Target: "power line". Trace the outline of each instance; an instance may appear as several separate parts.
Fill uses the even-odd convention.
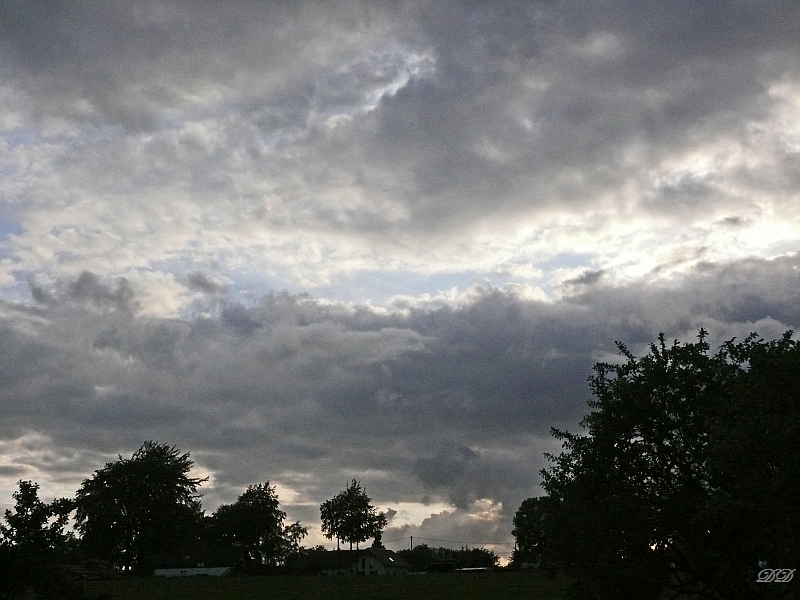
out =
[[[471,542],[460,540],[451,540],[432,538],[427,538],[419,536],[404,536],[406,537],[383,541],[383,543],[392,543],[414,538],[420,540],[440,542],[462,544],[472,546],[508,546],[513,547],[514,543],[482,542]]]

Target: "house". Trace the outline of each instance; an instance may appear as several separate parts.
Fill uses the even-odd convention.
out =
[[[188,577],[202,575],[220,577],[229,574],[232,568],[242,563],[242,549],[234,547],[217,548],[201,546],[187,555],[176,557],[164,557],[157,561],[154,571],[154,576],[171,577]]]
[[[370,548],[363,550],[343,550],[320,552],[319,557],[320,573],[324,575],[339,575],[348,574],[371,575],[398,575],[407,573],[411,566],[401,557],[392,551],[380,548]]]

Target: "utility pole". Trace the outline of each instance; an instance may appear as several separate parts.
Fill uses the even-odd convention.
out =
[[[410,548],[413,552],[413,536],[410,536]]]

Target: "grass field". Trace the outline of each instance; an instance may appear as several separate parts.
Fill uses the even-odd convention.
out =
[[[319,576],[286,576],[247,578],[158,578],[87,582],[86,591],[93,595],[106,594],[114,600],[148,600],[163,599],[208,600],[391,600],[395,599],[438,600],[458,599],[463,600],[563,600],[564,581],[550,579],[538,573],[517,573],[444,574],[431,574],[422,576],[374,577],[343,576],[330,578]]]

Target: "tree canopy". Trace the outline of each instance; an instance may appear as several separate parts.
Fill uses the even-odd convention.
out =
[[[39,485],[31,481],[20,480],[18,484],[18,490],[11,495],[15,501],[14,510],[6,510],[4,516],[5,524],[0,524],[0,598],[5,599],[22,592],[29,586],[33,586],[39,597],[49,597],[55,593],[74,591],[58,567],[74,539],[72,533],[65,530],[74,504],[70,499],[61,498],[45,504],[38,496]]]
[[[118,460],[107,464],[83,482],[76,495],[76,519],[84,547],[91,556],[109,559],[122,568],[149,572],[157,555],[176,551],[179,545],[191,544],[196,537],[200,510],[198,488],[205,480],[188,476],[193,464],[188,452],[183,454],[173,446],[147,441],[128,460],[119,455]]]
[[[582,420],[587,436],[553,430],[553,435],[563,441],[564,453],[549,457],[552,466],[542,472],[545,497],[524,502],[514,519],[519,555],[541,561],[545,567],[567,571],[577,576],[572,598],[658,598],[667,589],[675,596],[694,593],[713,598],[765,597],[779,591],[755,583],[761,567],[790,568],[800,563],[800,519],[796,510],[800,489],[800,346],[788,332],[781,339],[766,342],[753,334],[741,342],[729,341],[712,355],[702,329],[696,343],[667,344],[662,334],[646,356],[637,359],[622,342],[617,344],[624,359],[620,364],[598,363],[590,380],[592,411]]]
[[[494,551],[481,547],[454,549],[442,547],[432,547],[425,544],[419,544],[410,549],[400,550],[396,553],[409,563],[413,571],[426,571],[432,568],[445,566],[449,569],[477,568],[492,568],[498,566],[499,558]]]
[[[298,550],[300,541],[307,535],[307,529],[297,522],[284,527],[285,513],[279,509],[279,501],[274,487],[267,483],[248,486],[247,490],[232,505],[221,505],[213,515],[212,526],[216,540],[221,543],[239,546],[245,549],[252,560],[259,564],[275,566],[283,563],[288,555]]]
[[[39,485],[33,482],[20,480],[18,484],[18,490],[12,494],[15,504],[13,512],[7,509],[4,518],[6,525],[0,524],[0,536],[5,541],[19,548],[29,554],[41,554],[63,549],[72,538],[71,534],[65,531],[74,502],[66,498],[56,499],[49,503],[41,501],[38,495]]]
[[[4,523],[0,523],[0,600],[10,597],[32,587],[40,597],[78,597],[71,571],[63,566],[84,568],[98,558],[119,568],[148,576],[156,565],[185,561],[196,553],[241,555],[240,572],[267,572],[276,567],[287,568],[291,558],[301,552],[300,543],[309,531],[299,521],[285,525],[286,513],[281,510],[275,488],[268,482],[248,486],[232,505],[223,504],[209,517],[201,509],[199,487],[207,478],[191,477],[192,461],[188,452],[183,453],[174,446],[147,441],[128,459],[120,456],[84,480],[74,499],[62,498],[45,504],[38,497],[39,484],[29,481],[19,481],[19,490],[13,493],[14,509],[5,511]],[[79,538],[67,528],[73,510]],[[232,547],[242,548],[243,552],[228,552]]]
[[[378,536],[387,523],[387,519],[383,513],[379,513],[370,503],[371,499],[361,487],[360,483],[353,478],[346,489],[321,505],[320,509],[323,533],[328,539],[337,538],[337,550],[341,541],[349,542],[351,550],[354,542],[358,548],[359,543]]]

